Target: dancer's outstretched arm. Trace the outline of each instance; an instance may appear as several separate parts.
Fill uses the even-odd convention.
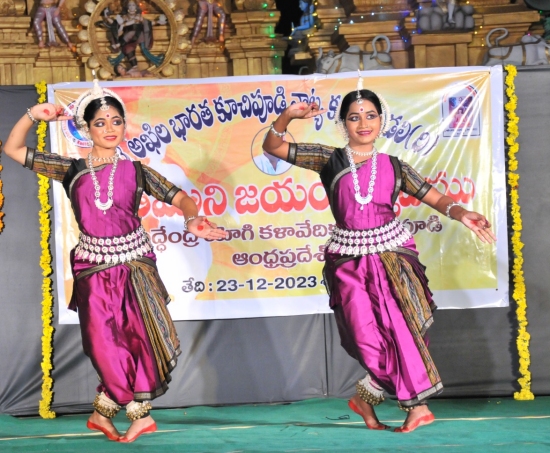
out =
[[[263,144],[263,149],[268,153],[281,159],[286,160],[288,156],[289,148],[289,144],[283,140],[282,136],[285,132],[290,122],[294,119],[308,119],[324,113],[324,109],[320,109],[316,103],[310,103],[300,102],[292,104],[284,110],[276,120],[272,124],[272,128],[267,134]]]
[[[26,139],[29,132],[33,125],[31,117],[38,121],[42,120],[47,121],[57,121],[70,119],[73,117],[63,115],[64,110],[63,106],[46,103],[35,105],[29,109],[30,115],[26,113],[22,116],[12,129],[4,146],[4,153],[22,165],[24,164],[26,156]]]
[[[449,208],[449,215],[454,219],[462,223],[476,234],[482,242],[491,243],[496,242],[496,237],[491,229],[491,225],[487,218],[481,214],[473,211],[469,211],[461,206],[455,204]],[[451,204],[455,203],[453,199],[448,196],[441,193],[434,188],[431,188],[421,201],[443,214],[447,215],[447,209]]]

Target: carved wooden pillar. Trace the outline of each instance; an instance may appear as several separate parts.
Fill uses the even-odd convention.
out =
[[[77,82],[85,80],[85,74],[83,64],[77,60],[71,52],[64,46],[40,49],[34,68],[34,77],[36,81],[45,80],[48,84],[66,82]]]
[[[234,12],[231,18],[236,30],[236,34],[226,41],[226,48],[232,61],[233,75],[247,75],[282,74],[282,60],[287,47],[287,42],[279,35],[275,33],[275,27],[279,19],[280,13],[275,10],[266,9],[258,11],[242,11]]]
[[[315,32],[308,40],[308,46],[311,54],[314,60],[318,59],[321,48],[325,55],[331,50],[338,54],[339,49],[338,44],[340,37],[337,32],[338,25],[346,18],[346,14],[355,8],[352,0],[346,0],[347,3],[340,0],[318,0],[316,13],[320,23],[320,27]]]
[[[383,17],[373,18],[373,16],[363,15],[363,19],[359,16],[349,20],[354,23],[349,22],[340,26],[338,30],[339,35],[343,37],[346,46],[358,45],[363,50],[369,52],[373,52],[372,43],[373,38],[377,35],[384,35],[389,38],[391,45],[391,53],[393,68],[410,68],[410,54],[409,50],[411,45],[410,39],[403,26],[403,16],[398,13],[390,13]],[[386,51],[384,42],[379,40],[377,51]]]
[[[472,42],[472,33],[429,33],[424,34],[417,34],[412,36],[412,42],[414,49],[414,62],[416,68],[439,67],[468,66],[468,44]]]
[[[33,70],[34,64],[38,51],[38,47],[32,48],[32,38],[26,34],[30,26],[30,18],[26,17],[13,17],[0,17],[0,85],[17,85],[30,84],[34,83]]]
[[[202,43],[197,46],[194,46],[187,55],[186,60],[186,78],[221,77],[233,75],[231,65],[228,57],[223,47],[219,44],[210,44]]]

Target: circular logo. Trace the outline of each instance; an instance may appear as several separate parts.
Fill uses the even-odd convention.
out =
[[[93,146],[92,141],[83,136],[77,128],[73,118],[62,122],[61,127],[64,135],[67,140],[73,144],[81,148],[90,148]],[[74,115],[74,102],[73,102],[67,106],[65,110],[65,114]]]
[[[251,146],[251,152],[252,160],[259,170],[268,175],[279,175],[284,173],[289,170],[292,166],[290,163],[264,152],[262,146],[266,136],[269,131],[270,127],[264,127],[257,132],[252,141]],[[291,142],[295,142],[293,137],[288,131],[286,137],[290,137]]]

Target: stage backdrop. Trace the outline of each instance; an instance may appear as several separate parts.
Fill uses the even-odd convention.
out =
[[[358,78],[353,73],[327,76],[293,77],[277,76],[167,81],[142,81],[102,84],[116,91],[126,103],[128,123],[127,138],[118,151],[128,159],[138,159],[161,173],[195,199],[202,213],[229,231],[229,239],[212,242],[204,241],[183,230],[183,217],[177,209],[144,195],[139,212],[155,246],[160,273],[171,296],[170,312],[175,320],[214,319],[296,315],[330,312],[322,279],[323,249],[334,223],[318,174],[267,159],[260,148],[271,122],[291,103],[299,101],[316,101],[327,113],[310,120],[292,121],[286,140],[344,146],[334,122],[342,95],[354,89]],[[459,223],[450,220],[402,193],[396,207],[397,214],[414,235],[440,309],[508,306],[508,272],[503,135],[502,69],[485,67],[366,72],[364,86],[381,94],[391,107],[390,130],[376,144],[380,151],[397,156],[414,167],[439,189],[467,208],[484,213],[493,224],[499,240],[495,247],[482,244]],[[78,231],[61,185],[54,183],[56,265],[61,323],[77,323],[76,314],[66,309],[71,294],[72,278],[67,253],[77,243]],[[71,121],[50,124],[51,149],[65,156],[86,157],[92,144],[81,137]],[[72,110],[74,100],[92,84],[86,83],[49,85],[49,100]]]

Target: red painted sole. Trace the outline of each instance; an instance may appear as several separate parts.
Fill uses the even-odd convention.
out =
[[[111,433],[106,429],[103,427],[92,422],[88,421],[87,424],[87,428],[93,431],[100,431],[110,440],[114,441],[118,441],[120,437],[116,436]]]
[[[395,429],[394,432],[403,433],[408,433],[413,431],[420,426],[422,426],[430,424],[435,420],[435,416],[433,414],[429,414],[424,416],[420,418],[413,424],[406,427],[403,426]]]
[[[348,405],[352,411],[362,417],[368,429],[375,430],[387,430],[391,428],[388,425],[380,424],[377,426],[370,426],[367,422],[363,414],[353,401],[349,400]]]
[[[152,424],[138,432],[135,436],[131,438],[126,438],[128,437],[124,436],[118,439],[118,442],[125,443],[129,443],[134,442],[137,438],[143,434],[150,433],[157,431],[157,426],[155,422],[152,423]]]

